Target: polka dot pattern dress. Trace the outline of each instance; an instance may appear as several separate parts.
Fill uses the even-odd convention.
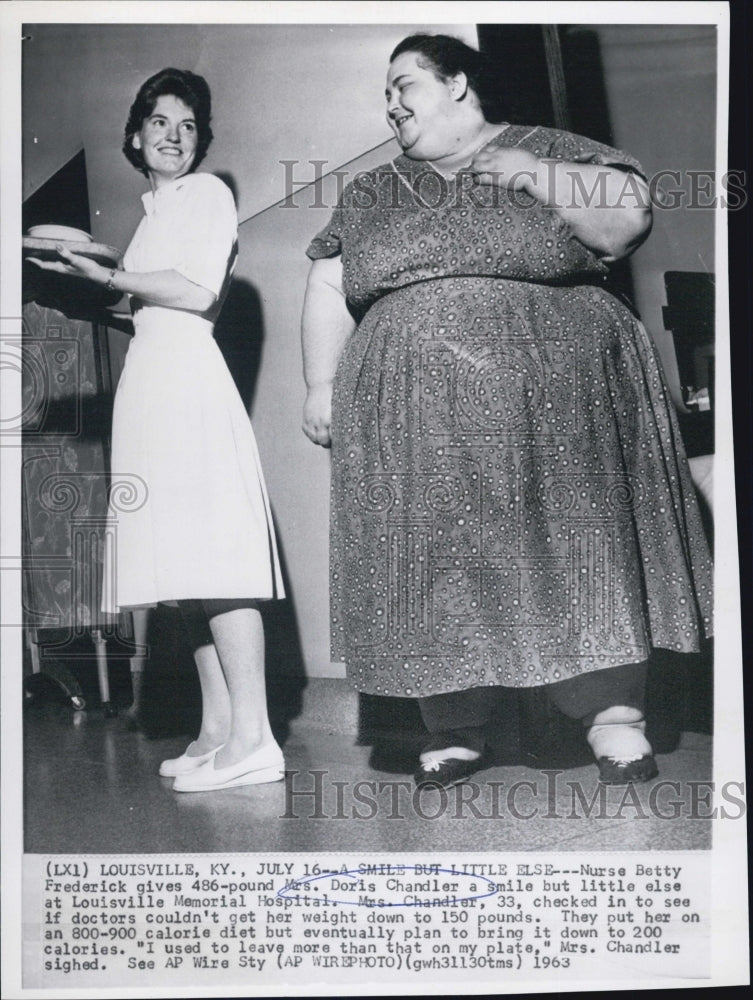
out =
[[[473,187],[466,176],[447,182],[428,165],[402,158],[359,177],[347,188],[329,224],[307,250],[311,258],[342,255],[345,293],[360,322],[339,359],[333,402],[331,538],[331,617],[333,656],[345,660],[352,684],[367,694],[419,697],[489,685],[532,687],[648,658],[652,647],[692,652],[710,629],[712,570],[682,444],[654,347],[635,315],[604,288],[607,268],[573,236],[566,222],[525,195]],[[508,126],[491,143],[529,149],[539,157],[620,165],[640,172],[640,165],[619,151],[555,130]]]

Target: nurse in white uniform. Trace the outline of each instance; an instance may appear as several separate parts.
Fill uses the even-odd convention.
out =
[[[111,611],[151,606],[161,601],[178,602],[190,634],[202,688],[202,726],[198,737],[180,757],[162,762],[160,774],[174,778],[175,791],[202,791],[277,780],[284,776],[284,759],[268,724],[264,677],[264,633],[256,601],[284,596],[270,509],[251,423],[213,336],[214,321],[220,311],[237,253],[237,218],[232,193],[217,176],[195,172],[212,140],[210,92],[202,76],[167,68],[144,82],[130,110],[123,149],[129,161],[149,179],[150,189],[143,197],[145,214],[123,259],[123,270],[112,270],[59,247],[60,262],[36,262],[42,267],[80,276],[129,295],[135,331],[115,398],[112,439],[113,500],[118,479],[141,485],[139,499],[128,510],[111,508],[116,543],[105,564],[104,606]]]

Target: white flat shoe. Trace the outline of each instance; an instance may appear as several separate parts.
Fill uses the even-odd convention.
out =
[[[273,742],[256,751],[237,763],[223,768],[215,768],[214,757],[197,769],[177,776],[173,785],[174,791],[185,792],[208,791],[246,785],[280,781],[285,776],[285,764],[282,752],[277,744]]]
[[[193,772],[214,758],[215,754],[225,745],[223,744],[204,754],[193,756],[189,756],[185,753],[179,757],[165,760],[160,764],[159,771],[160,775],[166,777],[175,777]]]

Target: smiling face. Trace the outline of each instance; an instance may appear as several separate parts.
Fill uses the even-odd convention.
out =
[[[414,159],[436,159],[446,155],[453,145],[459,108],[458,96],[462,91],[464,83],[462,75],[444,80],[438,77],[432,69],[419,64],[419,60],[426,61],[416,53],[411,51],[399,54],[389,66],[385,93],[387,101],[387,119],[404,152]]]
[[[152,113],[143,120],[140,130],[133,137],[133,147],[140,150],[153,187],[157,188],[188,173],[196,156],[198,136],[194,111],[179,98],[173,95],[160,95],[157,100]]]

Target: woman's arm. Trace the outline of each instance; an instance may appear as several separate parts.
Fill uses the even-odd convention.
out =
[[[647,183],[638,175],[605,165],[577,163],[552,159],[540,159],[528,151],[515,148],[495,148],[483,151],[475,157],[471,167],[481,184],[494,184],[512,190],[524,191],[546,207],[552,209],[568,223],[577,239],[608,263],[625,257],[639,246],[649,234],[652,225],[651,202]]]
[[[34,258],[28,258],[43,269],[85,278],[105,287],[110,281],[110,287],[118,292],[125,293],[153,305],[201,313],[207,312],[216,302],[216,295],[208,289],[191,281],[177,271],[171,270],[138,273],[109,269],[86,257],[70,252],[61,246],[57,246],[61,261],[44,261]]]
[[[331,442],[331,408],[332,386],[338,362],[344,346],[354,329],[356,324],[347,307],[342,285],[342,261],[340,256],[315,260],[309,274],[302,316],[302,342],[304,379],[308,390],[303,413],[303,430],[310,440],[324,447],[329,447]]]

